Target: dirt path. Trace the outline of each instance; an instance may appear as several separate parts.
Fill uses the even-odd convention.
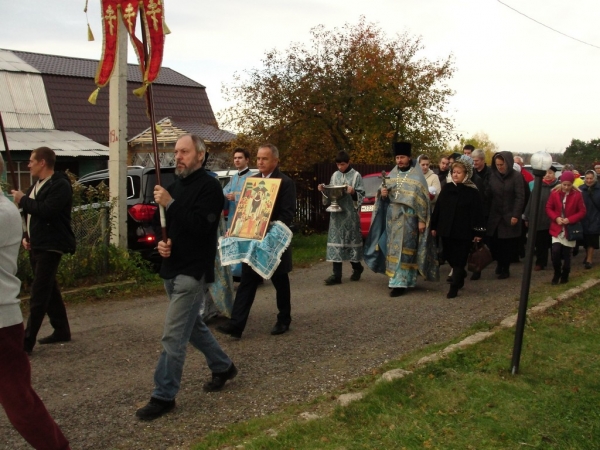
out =
[[[494,322],[516,311],[523,263],[513,265],[510,280],[496,280],[491,266],[476,283],[469,281],[456,299],[446,300],[447,284],[418,281],[418,287],[401,298],[389,298],[386,277],[365,271],[360,282],[349,282],[350,266],[345,264],[344,284],[328,287],[322,283],[330,271],[330,264],[322,263],[311,268],[295,270],[291,275],[293,320],[290,332],[280,336],[270,336],[269,332],[275,321],[274,289],[268,281],[260,288],[243,339],[239,341],[215,333],[240,370],[239,376],[220,393],[206,394],[200,388],[210,375],[203,357],[190,346],[176,412],[150,423],[140,422],[133,417],[135,410],[146,403],[151,392],[153,371],[160,351],[160,340],[167,296],[76,306],[69,309],[74,341],[64,345],[36,346],[31,360],[34,386],[69,439],[73,449],[185,449],[207,432],[231,423],[270,413],[290,404],[305,402],[379,366],[386,360],[431,343],[448,340],[475,323],[483,321]],[[4,414],[0,414],[0,449],[29,448],[8,422]],[[533,273],[532,286],[550,282],[551,271]],[[574,272],[582,271],[581,254],[573,262]],[[51,332],[46,322],[39,336]],[[449,268],[443,266],[441,272],[444,280]]]

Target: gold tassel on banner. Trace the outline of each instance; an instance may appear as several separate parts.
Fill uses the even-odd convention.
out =
[[[100,89],[100,87],[97,88],[97,89],[92,92],[87,101],[93,105],[96,105],[97,99]]]
[[[133,91],[134,95],[135,95],[138,97],[142,97],[145,93],[147,89],[148,83],[145,81],[142,85],[142,86],[134,90]]]
[[[162,2],[158,3],[162,5],[162,9],[163,17],[162,23],[164,35],[167,35],[171,33],[171,32],[166,23],[166,21],[164,13],[165,10],[164,5],[164,1],[160,1]]]
[[[156,133],[159,134],[163,132],[163,129],[157,124],[155,124]]]
[[[87,28],[87,37],[88,41],[93,41],[95,40],[89,23],[89,19],[87,15],[88,4],[88,0],[86,0],[85,6],[84,9],[84,13],[86,14]]]

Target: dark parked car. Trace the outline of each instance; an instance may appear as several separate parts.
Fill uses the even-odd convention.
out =
[[[128,248],[140,252],[143,258],[155,263],[160,262],[160,257],[155,249],[157,242],[157,238],[151,225],[152,218],[157,208],[153,198],[153,190],[156,183],[156,168],[147,168],[139,166],[130,166],[127,172],[127,230]],[[81,185],[96,187],[102,182],[109,187],[109,174],[108,169],[87,174],[78,180]],[[161,184],[166,187],[174,181],[174,173],[175,167],[161,167]]]
[[[361,233],[364,239],[368,235],[376,196],[378,190],[382,185],[381,173],[375,173],[363,176],[363,181],[365,189],[365,195],[360,210],[360,217]]]
[[[153,198],[153,189],[156,184],[156,173],[155,168],[147,168],[139,166],[129,166],[127,177],[127,209],[128,213],[127,224],[128,248],[140,252],[143,258],[157,265],[161,260],[156,248],[157,238],[151,225],[152,219],[157,208]],[[77,181],[84,186],[97,187],[101,182],[109,187],[109,174],[108,169],[87,174]],[[175,166],[161,167],[161,184],[167,188],[175,179]],[[223,187],[228,183],[232,175],[236,173],[235,169],[214,172]],[[253,174],[258,172],[255,168],[251,170]],[[227,219],[227,210],[224,215]]]

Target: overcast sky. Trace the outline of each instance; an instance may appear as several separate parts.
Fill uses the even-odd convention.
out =
[[[284,50],[293,42],[309,42],[309,29],[322,23],[328,29],[358,22],[360,15],[377,24],[391,37],[404,32],[422,36],[425,57],[436,59],[454,55],[457,71],[450,84],[455,91],[450,110],[455,120],[457,133],[467,136],[483,131],[503,150],[519,152],[563,151],[573,137],[584,141],[600,137],[600,0],[502,0],[507,4],[546,25],[597,47],[577,42],[532,21],[494,0],[373,0],[360,2],[352,0],[223,0],[219,1],[165,0],[166,20],[172,32],[167,38],[163,64],[206,86],[215,113],[227,106],[221,96],[221,85],[231,83],[234,73],[259,66],[265,51],[274,48]],[[88,17],[97,41],[88,43],[83,0],[40,1],[36,0],[0,0],[2,15],[0,31],[0,48],[96,59],[101,56],[100,0],[89,0]],[[129,61],[135,63],[135,55],[130,46]]]

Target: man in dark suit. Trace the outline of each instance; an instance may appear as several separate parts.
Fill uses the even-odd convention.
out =
[[[296,194],[294,182],[280,171],[278,167],[279,157],[279,150],[273,144],[263,144],[258,148],[257,159],[257,167],[260,173],[255,177],[282,179],[270,221],[282,221],[285,225],[290,226],[295,215],[296,207]],[[257,288],[263,278],[248,265],[243,262],[241,280],[234,303],[230,321],[223,325],[216,327],[217,331],[239,339],[244,331],[251,308],[254,301]],[[282,255],[280,263],[273,275],[271,280],[276,290],[276,297],[278,312],[277,321],[271,332],[272,336],[282,334],[289,330],[291,319],[291,293],[288,273],[292,270],[292,258],[291,249],[289,246]]]
[[[24,338],[24,350],[30,355],[35,345],[37,336],[46,314],[55,332],[37,341],[41,344],[50,344],[71,341],[71,333],[66,309],[57,280],[57,271],[63,254],[75,253],[76,239],[71,226],[71,214],[73,191],[66,173],[55,171],[56,156],[54,151],[47,147],[41,147],[32,151],[28,165],[31,176],[37,178],[37,182],[30,187],[26,193],[16,190],[11,191],[15,201],[26,215],[28,233],[21,243],[28,252],[33,274],[33,281],[31,287],[30,312]]]

